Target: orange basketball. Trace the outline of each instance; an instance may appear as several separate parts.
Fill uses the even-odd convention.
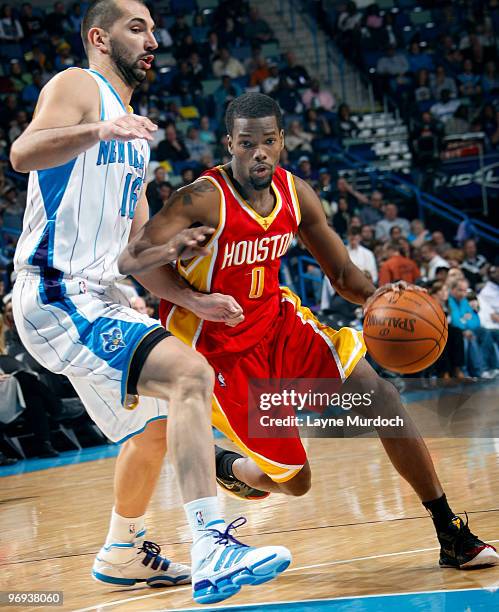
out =
[[[398,291],[390,291],[378,297],[367,310],[364,322],[364,337],[369,354],[384,368],[400,373],[408,374],[418,372],[432,365],[441,354],[447,341],[448,333],[447,319],[440,305],[427,293],[411,289]]]

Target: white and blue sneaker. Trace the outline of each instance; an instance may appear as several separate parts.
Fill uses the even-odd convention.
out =
[[[191,574],[189,566],[183,564],[175,563],[160,555],[161,549],[157,544],[144,540],[145,530],[139,532],[132,543],[113,543],[103,546],[95,558],[92,570],[92,576],[98,581],[113,585],[132,586],[139,582],[144,582],[151,587],[163,587],[174,586],[191,582]]]
[[[289,550],[282,546],[266,546],[257,548],[245,545],[230,534],[231,530],[241,526],[246,523],[246,518],[240,517],[227,526],[223,533],[214,527],[206,529],[207,534],[203,536],[192,546],[193,560],[196,556],[196,547],[206,547],[208,554],[193,566],[192,578],[193,590],[193,599],[199,604],[210,604],[219,602],[226,599],[239,592],[242,585],[258,585],[271,580],[276,577],[288,567],[292,558]],[[211,538],[213,542],[207,542],[205,538]]]

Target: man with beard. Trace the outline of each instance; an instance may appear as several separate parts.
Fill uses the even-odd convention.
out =
[[[149,143],[157,127],[149,119],[134,114],[128,105],[134,89],[146,78],[156,44],[150,12],[141,0],[94,0],[82,21],[82,34],[90,69],[68,69],[51,80],[42,90],[33,121],[11,149],[11,162],[16,170],[30,173],[27,208],[15,258],[18,275],[13,292],[13,310],[19,336],[30,353],[47,369],[68,376],[92,417],[109,439],[123,443],[116,465],[114,506],[107,540],[95,559],[92,575],[98,580],[115,585],[133,585],[140,581],[152,586],[168,586],[191,581],[190,568],[161,557],[159,545],[145,540],[144,515],[161,470],[166,447],[166,399],[169,403],[168,444],[194,542],[191,552],[193,596],[198,603],[214,603],[237,593],[243,584],[257,584],[272,579],[286,568],[291,558],[286,547],[248,547],[230,535],[235,523],[226,526],[218,508],[210,414],[213,374],[205,359],[166,332],[155,320],[133,310],[115,282],[122,278],[118,268],[118,256],[149,215],[144,183],[149,159]],[[213,230],[200,227],[173,235],[166,247],[169,261],[204,254],[201,244]],[[161,296],[165,273],[160,270],[136,277],[149,289]],[[225,317],[233,300],[223,297],[207,308]]]
[[[409,417],[394,386],[379,377],[365,359],[366,350],[361,333],[347,326],[336,331],[321,323],[288,288],[279,286],[279,263],[297,233],[338,292],[345,300],[366,306],[378,295],[388,290],[400,291],[400,285],[388,285],[377,290],[369,279],[353,264],[340,238],[328,225],[320,200],[309,184],[278,166],[284,143],[282,111],[273,99],[260,93],[245,93],[230,103],[225,118],[231,162],[206,171],[199,179],[177,191],[157,215],[141,228],[119,259],[121,273],[147,273],[161,266],[170,269],[170,287],[162,287],[162,295],[169,293],[170,303],[163,303],[161,318],[171,332],[207,357],[216,374],[212,422],[246,454],[217,449],[217,480],[225,489],[245,499],[261,499],[273,491],[295,496],[306,494],[311,485],[311,469],[296,427],[292,426],[278,432],[251,431],[250,423],[259,422],[260,411],[250,406],[248,384],[251,379],[336,379],[344,392],[369,393],[371,401],[355,409],[365,417],[402,418],[403,432],[382,424],[377,429],[388,456],[397,471],[408,481],[433,519],[441,547],[440,565],[459,568],[499,563],[495,548],[480,541],[450,509],[425,443]],[[214,231],[205,245],[205,253],[177,263],[177,272],[170,268],[167,245],[175,234],[195,224],[210,227]],[[242,306],[239,318],[229,321],[229,325],[203,320],[202,304],[210,292],[228,293]],[[276,404],[268,406],[271,416],[292,420],[296,413],[280,392]]]

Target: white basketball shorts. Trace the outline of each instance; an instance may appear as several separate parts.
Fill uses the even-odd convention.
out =
[[[150,421],[167,418],[167,402],[147,397],[140,397],[138,406],[131,411],[124,408],[130,364],[136,348],[149,333],[160,327],[159,322],[130,308],[126,296],[115,285],[103,285],[76,278],[68,279],[48,268],[40,273],[23,270],[19,272],[13,291],[13,314],[19,336],[29,353],[43,366],[53,372],[63,374],[69,378],[91,417],[107,437],[114,442],[121,442],[133,435],[141,433]]]

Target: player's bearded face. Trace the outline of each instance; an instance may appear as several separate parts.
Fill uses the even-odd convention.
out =
[[[110,56],[126,83],[131,87],[135,87],[145,80],[146,76],[146,70],[140,67],[139,63],[144,56],[137,56],[124,44],[115,39],[112,39],[110,47]]]

